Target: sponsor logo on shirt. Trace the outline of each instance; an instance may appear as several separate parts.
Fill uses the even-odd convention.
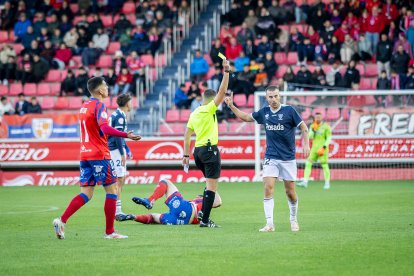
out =
[[[280,124],[280,123],[276,125],[267,124],[266,122],[266,130],[273,131],[283,131],[284,129],[284,125]]]

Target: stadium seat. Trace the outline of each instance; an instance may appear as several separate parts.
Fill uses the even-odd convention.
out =
[[[10,83],[9,90],[9,96],[17,96],[18,94],[23,92],[23,88],[21,83],[12,83],[11,85]]]
[[[128,2],[124,3],[124,4],[122,8],[122,13],[126,14],[130,14],[135,13],[135,4],[132,2]]]
[[[296,52],[289,52],[287,58],[287,64],[289,64],[294,65],[292,64],[297,64],[298,60],[298,56]]]
[[[168,126],[164,124],[161,124],[159,130],[159,134],[162,136],[171,136],[172,134],[172,130],[170,126],[168,124]]]
[[[45,79],[46,82],[60,82],[61,80],[61,72],[60,70],[56,70],[52,69],[51,71],[50,69]]]
[[[55,105],[55,97],[44,97],[41,101],[41,105],[43,110],[49,110],[54,109]]]
[[[377,83],[378,79],[374,78],[372,79],[371,80],[371,88],[374,90],[378,89],[377,88]]]
[[[247,102],[247,107],[254,107],[254,95],[252,94],[251,96],[250,94]]]
[[[344,120],[349,120],[350,114],[350,109],[348,109],[344,108],[341,113],[342,116]]]
[[[191,110],[189,109],[183,109],[185,110],[181,110],[180,115],[180,122],[185,122],[185,124],[188,120],[190,116],[191,112]]]
[[[51,83],[50,86],[50,94],[53,95],[59,95],[61,86],[61,83]]]
[[[24,48],[22,44],[18,43],[14,44],[13,43],[13,47],[16,53],[16,55],[19,55],[22,51]]]
[[[247,104],[247,100],[245,94],[236,94],[238,95],[234,95],[234,103],[237,105],[235,106],[241,107],[245,107]]]
[[[363,90],[370,90],[371,88],[371,79],[365,78],[361,78],[360,85],[360,89]]]
[[[107,49],[107,53],[110,54],[110,55],[115,54],[116,51],[120,49],[120,43],[115,41],[114,42],[110,42],[108,47]]]
[[[339,108],[328,108],[326,114],[326,120],[331,121],[339,119],[339,118],[341,115]]]
[[[26,83],[23,88],[23,92],[25,95],[26,96],[33,96],[37,94],[37,88],[36,84],[32,83]]]
[[[112,66],[112,57],[108,55],[101,55],[96,65],[98,67],[104,68],[108,68]]]
[[[305,109],[301,114],[302,119],[306,121],[307,120],[310,118],[311,114],[311,109],[309,108],[305,108]]]
[[[112,27],[113,25],[113,21],[112,16],[108,15],[103,15],[100,17],[105,28]]]
[[[359,72],[360,74],[360,76],[364,76],[365,74],[365,66],[362,64],[358,64],[357,63],[356,68]]]
[[[228,125],[225,123],[219,123],[218,128],[219,133],[227,133],[228,131]]]
[[[3,43],[8,41],[9,39],[8,31],[1,30],[0,33],[0,43]]]
[[[229,123],[229,132],[232,134],[245,134],[244,131],[243,131],[246,124],[247,123],[234,122],[236,123]]]
[[[180,123],[176,124],[171,124],[170,126],[173,132],[174,133],[178,135],[182,135],[185,132],[186,124]]]
[[[80,109],[80,108],[82,105],[82,97],[70,97],[69,100],[68,108],[71,109]]]
[[[286,53],[282,52],[276,52],[274,55],[275,62],[280,65],[284,64],[283,65],[287,63],[287,57]]]
[[[164,54],[159,54],[158,57],[158,65],[164,67],[166,64],[166,58]]]
[[[106,108],[110,107],[111,103],[110,97],[108,97],[104,99],[103,102]]]
[[[378,68],[376,63],[367,63],[365,67],[365,77],[377,77],[378,75]]]
[[[58,97],[55,104],[55,109],[60,110],[68,109],[69,105],[69,101],[67,97]]]
[[[113,97],[111,100],[111,103],[109,108],[114,109],[118,108],[117,99],[117,97]]]
[[[326,74],[329,72],[332,67],[332,65],[327,64],[323,64],[325,65],[322,65],[323,70],[325,73]]]
[[[74,4],[70,4],[70,8],[73,13],[76,14],[78,13],[79,9],[79,8],[77,3],[72,3]]]
[[[209,54],[204,54],[203,56],[204,58],[207,62],[210,67],[211,65],[212,67],[213,63]]]
[[[205,77],[205,80],[209,80],[210,79],[214,76],[215,72],[215,70],[214,66],[210,66],[208,71]]]
[[[0,84],[0,96],[4,96],[8,95],[9,89],[9,87],[5,85]]]
[[[62,70],[61,71],[61,75],[60,82],[63,82],[66,77],[68,73],[68,70],[66,69]]]
[[[365,98],[365,105],[370,106],[376,105],[376,102],[374,96],[370,95],[364,96]]]
[[[153,56],[149,54],[144,54],[146,55],[141,55],[141,57],[140,57],[142,62],[146,65],[153,67],[154,65],[154,60]]]
[[[279,67],[276,73],[276,77],[279,78],[283,78],[283,77],[286,72],[288,67],[283,65],[279,66]]]
[[[289,32],[290,30],[290,26],[288,25],[280,25],[277,27],[283,30],[285,30]]]
[[[46,96],[51,94],[51,91],[49,83],[39,83],[37,87],[37,95],[40,96]]]
[[[317,97],[312,95],[310,96],[306,96],[304,100],[305,100],[305,105],[309,106],[313,104],[317,98]]]
[[[68,68],[80,68],[78,67],[82,66],[81,56],[73,56],[70,61],[69,64]]]
[[[313,115],[317,114],[315,113],[319,113],[323,116],[321,117],[324,118],[326,117],[326,109],[321,107],[320,107],[313,109],[312,114]]]
[[[166,122],[173,123],[178,122],[180,119],[180,111],[176,109],[171,109],[167,111],[166,120]]]

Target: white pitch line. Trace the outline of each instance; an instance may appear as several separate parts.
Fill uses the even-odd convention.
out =
[[[37,213],[46,212],[50,212],[54,211],[59,210],[59,207],[53,206],[48,207],[44,206],[36,206],[39,207],[45,207],[48,209],[40,210],[33,211],[35,210],[23,211],[12,211],[4,212],[0,213],[3,215],[7,215],[24,214]],[[33,208],[33,206],[29,207],[27,208]]]

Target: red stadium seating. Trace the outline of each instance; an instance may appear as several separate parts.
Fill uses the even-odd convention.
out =
[[[8,95],[9,89],[9,87],[4,85],[0,84],[0,96],[4,96]]]
[[[26,96],[33,96],[37,94],[37,88],[36,84],[32,83],[26,83],[23,88],[23,92],[25,95]]]
[[[186,126],[186,124],[180,123],[178,124],[170,124],[171,130],[172,128],[173,133],[176,133],[182,135],[180,134],[184,133]]]
[[[146,65],[151,66],[151,67],[154,66],[154,59],[152,55],[147,54],[145,55],[141,55],[141,57],[140,57],[142,62]]]
[[[360,89],[363,90],[370,90],[371,88],[371,79],[365,78],[361,78],[360,85]]]
[[[276,73],[276,77],[278,78],[282,78],[286,72],[288,67],[286,66],[282,66],[284,65],[280,66],[279,67]]]
[[[100,17],[105,28],[112,27],[113,25],[113,20],[112,16],[108,15],[103,15]]]
[[[76,3],[74,4],[70,4],[70,8],[73,13],[76,14],[78,13],[79,9],[78,4]]]
[[[70,97],[69,100],[68,108],[71,109],[80,109],[80,108],[82,105],[82,97]]]
[[[169,135],[168,136],[172,134],[172,130],[170,130],[169,125],[167,127],[165,124],[161,124],[160,127],[159,132],[161,136],[165,136]]]
[[[61,72],[60,70],[56,70],[52,69],[51,71],[50,69],[45,79],[46,82],[60,82],[61,80]]]
[[[290,64],[297,64],[298,60],[298,56],[296,52],[289,52],[287,58],[287,63]]]
[[[191,110],[189,109],[183,109],[185,110],[181,110],[180,115],[180,121],[183,122],[187,122],[190,116],[191,112]]]
[[[9,96],[17,96],[18,94],[23,92],[23,88],[21,83],[12,83],[11,85],[10,83],[9,92]]]
[[[340,110],[337,108],[328,108],[326,114],[326,120],[331,121],[339,119],[339,118],[341,115]]]
[[[325,118],[326,116],[326,109],[324,108],[316,108],[312,111],[312,115],[315,115],[317,113],[321,113],[322,117]]]
[[[3,43],[8,41],[9,39],[8,31],[5,31],[1,30],[0,33],[0,43]]]
[[[350,113],[350,109],[346,109],[346,108],[342,110],[341,114],[344,120],[349,120]]]
[[[356,68],[359,72],[360,74],[360,76],[364,76],[365,74],[365,66],[362,64],[358,64],[357,63]]]
[[[218,129],[219,133],[226,133],[228,130],[228,125],[225,123],[221,123],[218,125]]]
[[[277,52],[274,54],[274,58],[277,64],[282,65],[286,64],[287,62],[287,57],[286,53]]]
[[[247,100],[245,95],[243,94],[236,94],[238,95],[234,95],[234,104],[235,102],[236,106],[241,107],[245,107],[247,104]]]
[[[111,99],[111,103],[109,108],[114,109],[118,108],[117,99],[118,98],[114,97]]]
[[[167,111],[166,120],[167,122],[172,123],[178,122],[180,119],[180,114],[179,110],[173,109]]]
[[[376,63],[368,63],[367,65],[366,63],[365,72],[365,76],[368,77],[376,77],[378,74],[378,68]]]
[[[55,108],[56,109],[61,110],[68,109],[69,105],[69,101],[67,97],[58,97],[56,101]]]
[[[247,103],[247,107],[254,107],[254,95],[249,95],[249,97]]]
[[[51,83],[50,86],[50,91],[51,95],[59,95],[61,86],[61,83]]]
[[[302,119],[306,121],[307,120],[308,120],[311,115],[311,109],[309,108],[305,108],[305,109],[301,114]]]
[[[164,54],[160,54],[158,57],[158,65],[161,66],[165,66],[166,64],[166,58]]]
[[[37,95],[39,96],[43,96],[50,95],[51,93],[51,91],[49,83],[39,83],[37,87]]]
[[[122,8],[122,13],[126,14],[130,14],[135,13],[135,4],[132,2],[128,2],[124,3],[124,4]]]
[[[112,66],[112,57],[108,55],[101,55],[96,65],[98,67],[104,68],[108,68]]]
[[[107,52],[109,54],[115,54],[116,51],[120,49],[120,43],[118,42],[110,42],[108,47]]]
[[[53,97],[44,97],[41,101],[41,105],[43,110],[49,110],[54,109],[55,105],[55,98]]]
[[[213,65],[213,63],[209,54],[204,54],[203,56],[205,60],[206,60],[209,66]]]
[[[14,49],[17,55],[19,55],[23,49],[24,48],[22,44],[13,44]]]
[[[205,75],[205,80],[209,80],[210,79],[214,76],[215,72],[215,68],[212,66],[210,66],[206,76]]]

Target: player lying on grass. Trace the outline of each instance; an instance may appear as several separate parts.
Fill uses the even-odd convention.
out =
[[[165,203],[169,208],[169,212],[161,214],[157,213],[137,215],[127,215],[127,220],[134,220],[141,223],[146,224],[182,225],[193,224],[199,224],[199,222],[202,217],[202,211],[201,213],[203,197],[202,196],[198,196],[191,201],[185,200],[175,185],[170,180],[161,180],[154,190],[152,194],[149,198],[145,198],[133,197],[133,201],[137,204],[145,206],[148,210],[152,209],[154,202],[165,195],[166,199]],[[220,207],[222,202],[220,196],[216,191],[213,207],[214,208]]]

